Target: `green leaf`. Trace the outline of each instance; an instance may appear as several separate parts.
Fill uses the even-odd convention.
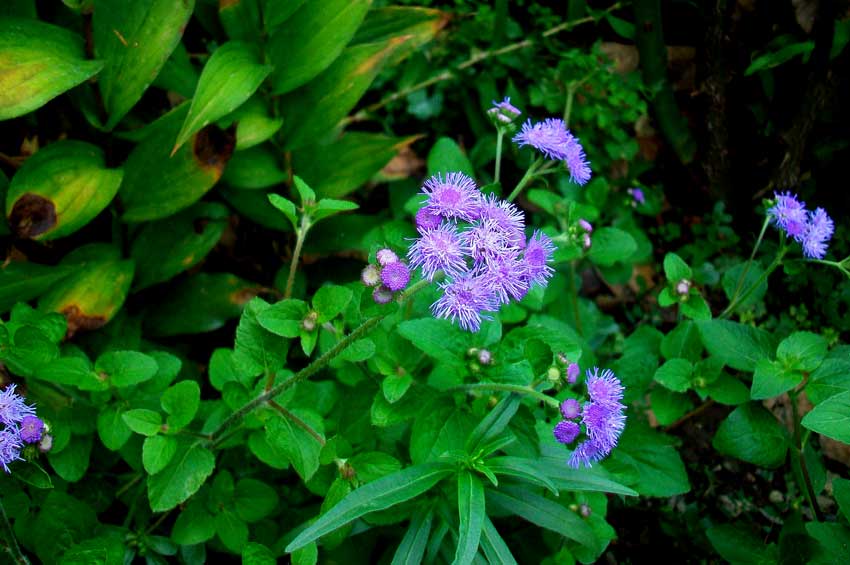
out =
[[[410,341],[416,347],[431,357],[442,362],[452,365],[458,365],[462,363],[469,344],[467,335],[455,325],[446,320],[431,317],[401,322],[397,328],[399,334]]]
[[[834,497],[842,513],[846,519],[850,520],[850,480],[837,477],[833,479],[833,489]]]
[[[125,412],[122,416],[123,420],[131,430],[139,434],[147,436],[153,436],[157,434],[161,431],[162,421],[161,415],[157,412],[146,409],[133,409]]]
[[[261,544],[253,542],[249,542],[243,546],[242,553],[242,565],[276,565],[277,561],[273,553],[265,546]]]
[[[162,512],[170,510],[186,500],[197,492],[214,470],[215,464],[215,458],[214,454],[198,442],[190,443],[184,441],[179,444],[177,453],[163,470],[156,474],[149,476],[147,481],[148,493],[151,509],[155,512]]]
[[[275,70],[270,81],[274,94],[283,94],[305,84],[330,66],[348,43],[363,20],[370,5],[370,0],[312,0],[303,5],[288,18],[287,25],[280,28],[271,36],[267,49]]]
[[[472,177],[476,176],[471,163],[460,147],[453,139],[446,137],[440,137],[434,144],[429,152],[427,159],[428,174],[433,175],[438,174],[445,175],[450,172],[460,172]]]
[[[753,400],[760,400],[773,397],[792,389],[802,382],[804,376],[801,372],[789,369],[780,362],[765,358],[758,361],[756,365],[753,377],[751,393],[750,395]]]
[[[225,128],[236,123],[236,148],[237,152],[256,146],[270,139],[283,126],[283,119],[272,116],[266,100],[258,94],[252,97],[238,108],[219,122],[220,127]]]
[[[409,389],[413,382],[413,378],[410,374],[406,373],[400,376],[394,375],[387,375],[381,383],[382,392],[387,401],[392,404],[401,400]]]
[[[178,446],[178,442],[174,437],[161,435],[155,435],[146,438],[143,443],[142,456],[142,461],[145,471],[150,475],[155,475],[164,469],[172,459],[176,453]]]
[[[167,421],[169,431],[175,431],[181,429],[190,423],[194,418],[198,410],[200,403],[200,388],[197,382],[188,380],[177,383],[169,388],[162,394],[161,401],[161,405],[165,412],[169,414]]]
[[[689,360],[678,358],[673,358],[664,363],[655,373],[654,380],[666,388],[676,392],[685,392],[691,387],[691,376],[693,372],[693,366]]]
[[[12,262],[0,268],[0,312],[7,312],[15,303],[31,300],[38,297],[54,284],[62,280],[79,267],[73,266],[47,266],[29,262]]]
[[[531,523],[559,534],[564,537],[575,541],[587,547],[593,547],[595,543],[595,537],[591,527],[575,513],[560,504],[525,489],[503,487],[498,490],[488,489],[486,497],[488,507],[493,506],[504,512],[515,515]]]
[[[260,298],[254,298],[245,307],[236,330],[234,361],[245,367],[253,366],[253,374],[271,374],[277,372],[285,363],[288,350],[288,341],[267,331],[259,324],[257,317],[264,310],[271,306]]]
[[[480,543],[485,555],[490,563],[496,563],[504,565],[516,565],[517,563],[506,543],[499,534],[495,527],[487,516],[485,516]]]
[[[194,0],[186,0],[176,3],[171,0],[99,0],[92,19],[95,54],[104,60],[105,65],[98,81],[102,99],[109,117],[105,126],[107,130],[112,129],[140,99],[164,65],[178,44],[194,8]]]
[[[521,397],[517,394],[511,393],[500,400],[496,405],[469,435],[466,441],[466,453],[474,455],[483,444],[496,437],[506,428],[517,411],[520,405]]]
[[[850,444],[850,407],[850,392],[845,392],[830,397],[819,404],[802,419],[802,425],[815,432],[846,444]]]
[[[279,449],[286,454],[295,470],[305,482],[309,480],[319,468],[319,457],[322,446],[317,439],[283,415],[277,415],[266,422],[266,440],[273,446]],[[304,410],[293,410],[294,415],[302,419],[307,419],[310,424],[321,423],[321,419],[317,416]],[[317,430],[321,434],[321,429]]]
[[[227,225],[228,209],[217,203],[201,202],[174,216],[146,224],[138,232],[131,246],[130,255],[135,260],[137,274],[134,286],[136,291],[170,279],[176,275],[200,263],[219,241]]]
[[[339,213],[354,210],[358,208],[358,205],[352,202],[341,200],[337,200],[328,198],[324,198],[317,203],[316,208],[311,212],[311,217],[314,222],[333,216]]]
[[[780,65],[799,55],[803,55],[805,59],[810,54],[814,47],[814,40],[788,44],[777,51],[767,53],[755,58],[744,72],[744,76],[748,76],[757,72],[769,69]]]
[[[63,28],[27,18],[0,17],[0,61],[4,61],[0,75],[0,121],[21,116],[42,106],[55,97],[97,74],[104,65],[101,61],[86,60],[83,38]]]
[[[612,227],[603,227],[594,231],[592,239],[592,245],[589,253],[589,257],[595,264],[605,266],[610,266],[619,261],[624,261],[630,258],[637,250],[637,243],[633,237],[628,232]]]
[[[313,189],[299,176],[295,175],[293,178],[293,183],[299,195],[301,203],[303,208],[310,208],[316,201],[316,195]]]
[[[318,290],[313,297],[312,302],[313,307],[319,315],[317,323],[321,324],[334,318],[342,312],[351,300],[353,292],[350,288],[334,285],[325,285]]]
[[[215,536],[215,517],[205,507],[204,503],[196,498],[190,500],[178,516],[172,529],[171,536],[172,540],[181,545],[191,545],[204,543]]]
[[[107,380],[111,385],[119,388],[135,385],[151,379],[158,371],[158,364],[151,356],[135,351],[112,351],[102,355],[97,359],[94,369],[100,379]]]
[[[750,397],[750,392],[744,384],[724,372],[720,374],[717,380],[707,384],[704,390],[712,398],[721,404],[732,405],[738,405],[749,401]]]
[[[693,289],[688,299],[684,302],[680,302],[680,310],[683,315],[695,321],[706,320],[710,320],[712,317],[710,308],[704,298],[695,291]]]
[[[760,536],[751,531],[745,524],[722,524],[711,528],[706,531],[707,537],[718,554],[733,565],[765,565],[778,563],[778,549],[775,543],[765,544]]]
[[[779,343],[776,353],[777,359],[791,369],[808,372],[816,370],[826,357],[828,344],[825,337],[811,332],[801,331],[793,333]]]
[[[263,81],[271,73],[272,67],[262,64],[259,49],[254,45],[241,41],[229,41],[218,47],[204,66],[187,116],[176,139],[172,154],[200,129],[232,112],[251,97]]]
[[[253,479],[242,479],[236,485],[234,493],[234,501],[236,513],[240,519],[248,523],[258,522],[272,513],[278,505],[278,496],[275,490],[263,482]]]
[[[430,490],[433,486],[453,472],[454,466],[448,463],[434,462],[412,466],[367,484],[357,489],[347,496],[342,501],[304,530],[285,548],[290,553],[360,517],[368,513],[385,509],[414,498]]]
[[[654,388],[651,393],[650,402],[653,414],[660,425],[665,426],[670,425],[694,407],[688,395],[673,392],[666,388]]]
[[[694,322],[686,320],[679,323],[674,330],[664,336],[660,345],[660,351],[665,359],[682,358],[692,362],[696,362],[700,360],[702,356],[703,347],[698,328]]]
[[[298,216],[295,204],[289,200],[277,194],[269,194],[268,199],[271,204],[285,215],[296,231],[299,227]]]
[[[58,453],[53,451],[49,452],[47,457],[51,465],[58,476],[64,480],[73,483],[79,481],[84,477],[89,466],[91,452],[93,444],[93,439],[91,435],[72,435],[70,441],[67,446]]]
[[[620,439],[618,446],[613,452],[605,467],[617,477],[631,475],[635,478],[626,483],[639,493],[646,496],[667,497],[685,493],[690,490],[687,470],[676,448],[674,439],[654,431],[645,424],[632,420],[628,424]],[[553,475],[553,480],[561,487],[560,483]]]
[[[77,141],[64,140],[49,145],[28,159],[12,179],[5,202],[6,215],[9,219],[9,226],[18,237],[39,240],[51,240],[69,235],[86,225],[108,206],[117,193],[123,177],[122,169],[106,169],[104,154],[97,146]]]
[[[732,267],[725,272],[722,279],[722,286],[727,299],[732,300],[737,289],[739,296],[746,292],[756,284],[764,273],[763,269],[756,263],[751,263],[742,282],[740,287],[738,287],[738,282],[745,269],[747,268],[745,262]],[[734,311],[737,312],[747,309],[762,300],[767,290],[767,281],[763,279],[758,286],[747,298],[736,305]]]
[[[721,453],[751,463],[770,468],[778,467],[784,462],[788,446],[785,431],[773,415],[760,405],[749,403],[738,407],[722,422],[711,444]]]
[[[395,553],[392,560],[391,565],[406,565],[416,563],[422,563],[427,545],[430,532],[433,520],[433,509],[426,512],[421,511],[412,513],[410,524]]]
[[[666,253],[663,263],[663,266],[666,278],[672,283],[677,283],[682,280],[690,280],[693,275],[691,268],[675,253]]]
[[[249,535],[249,531],[247,525],[235,513],[226,508],[215,515],[216,533],[223,544],[228,550],[235,553],[239,553],[248,541]]]
[[[490,458],[486,460],[486,465],[494,474],[508,476],[520,479],[526,482],[538,485],[548,489],[554,495],[558,495],[558,487],[553,481],[548,478],[544,465],[533,459],[529,459],[513,456],[501,456]],[[586,490],[583,488],[576,490]]]
[[[717,357],[730,367],[744,371],[753,371],[756,365],[760,359],[772,356],[774,349],[774,343],[772,337],[763,330],[746,325],[726,320],[714,320],[697,322],[698,327],[705,347],[711,355]]]
[[[469,471],[462,471],[458,476],[458,496],[457,500],[459,515],[459,538],[453,563],[466,565],[471,564],[477,554],[481,533],[486,515],[484,491],[484,486],[478,477]]]
[[[292,565],[316,565],[318,561],[318,548],[316,542],[313,542],[293,552],[291,556]]]
[[[850,559],[850,530],[845,525],[836,523],[808,522],[805,526],[807,533],[819,543],[816,553],[808,563],[815,565],[830,565],[840,563],[847,563]]]
[[[294,338],[299,336],[302,328],[302,323],[308,312],[307,304],[304,301],[295,299],[285,299],[274,304],[259,313],[257,317],[258,323],[267,330],[279,336],[290,338]]]
[[[284,183],[288,177],[287,173],[280,166],[281,154],[270,144],[262,144],[243,150],[234,153],[228,162],[222,178],[223,183],[242,190],[255,190],[266,189]]]
[[[89,360],[81,357],[61,357],[44,364],[40,364],[35,378],[59,384],[71,385],[84,390],[104,390],[108,389],[108,384],[97,377]]]
[[[132,430],[128,427],[123,418],[123,410],[119,407],[115,405],[109,405],[100,411],[97,420],[97,430],[101,441],[107,449],[115,451],[121,448],[129,440],[132,435]]]
[[[41,466],[34,462],[30,461],[17,461],[14,466],[15,479],[38,489],[52,489],[53,485],[51,477]]]

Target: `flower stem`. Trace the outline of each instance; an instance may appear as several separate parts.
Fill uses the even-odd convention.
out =
[[[797,398],[796,392],[791,391],[789,394],[792,406],[792,412],[794,431],[794,450],[797,456],[803,481],[802,489],[805,493],[811,508],[818,522],[823,522],[823,515],[819,506],[805,459],[801,436],[800,418],[798,413]]]
[[[6,538],[7,545],[4,549],[11,557],[15,563],[29,565],[30,561],[22,552],[15,537],[13,529],[0,499],[0,529],[2,529],[2,537]]]
[[[526,395],[546,403],[555,408],[560,407],[560,402],[556,399],[541,392],[529,386],[498,383],[493,383],[483,382],[481,383],[474,383],[455,386],[447,390],[452,391],[466,391],[477,390],[500,391],[511,392]]]
[[[720,314],[719,318],[725,318],[729,316],[737,305],[745,301],[772,273],[776,268],[780,266],[787,249],[784,237],[776,257],[770,265],[765,271],[744,294],[739,297],[733,296],[733,299],[724,311]]]
[[[494,177],[494,182],[500,182],[500,177],[501,163],[502,151],[504,132],[500,127],[497,134],[496,153],[496,157]]]
[[[538,158],[531,164],[526,172],[509,196],[506,201],[511,202],[516,199],[516,198],[524,187],[532,180],[543,162],[543,158]]]
[[[747,274],[751,266],[758,249],[762,242],[770,221],[769,217],[766,217],[762,226],[755,245],[747,262],[736,284],[731,301],[735,301],[744,283]]]
[[[296,234],[296,242],[291,262],[284,295],[285,300],[291,298],[293,285],[298,262],[307,233],[311,226],[309,218],[305,213],[302,217],[300,226]]]

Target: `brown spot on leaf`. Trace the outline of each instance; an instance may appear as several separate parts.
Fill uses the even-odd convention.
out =
[[[16,201],[9,216],[10,227],[20,238],[32,238],[51,230],[56,224],[57,219],[54,203],[48,199],[36,194],[26,193]]]
[[[105,325],[108,322],[104,316],[93,316],[85,314],[77,305],[69,305],[60,312],[67,318],[67,327],[66,338],[71,338],[79,330],[92,330],[97,329]]]
[[[236,128],[235,124],[224,130],[214,125],[206,126],[195,135],[192,148],[193,154],[203,169],[209,169],[214,171],[217,179],[221,175],[235,148]]]
[[[232,292],[229,296],[231,303],[240,306],[244,305],[259,294],[262,289],[259,287],[245,287]]]
[[[222,11],[233,6],[238,6],[241,2],[241,0],[219,0],[219,11]]]

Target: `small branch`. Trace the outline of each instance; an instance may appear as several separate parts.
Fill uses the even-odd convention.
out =
[[[6,552],[10,555],[14,562],[23,565],[29,565],[30,561],[28,559],[22,552],[18,544],[11,525],[1,500],[0,502],[0,528],[2,528],[3,536],[7,538]]]
[[[322,446],[326,445],[326,440],[314,429],[307,423],[272,399],[268,401],[269,406],[277,411],[287,419],[306,432],[318,442]]]
[[[155,531],[157,527],[159,527],[171,513],[173,509],[166,512],[162,513],[159,517],[151,526],[146,529],[145,534],[148,535]]]
[[[475,383],[460,385],[447,389],[449,392],[482,390],[489,391],[498,391],[511,392],[526,395],[541,401],[555,408],[559,408],[560,402],[556,399],[532,388],[528,386],[497,383],[485,383]]]
[[[294,249],[284,294],[284,298],[287,299],[291,298],[293,285],[298,262],[307,233],[310,227],[310,223],[307,215],[302,216],[301,225],[296,234],[296,244]]]
[[[738,295],[745,280],[747,274],[751,266],[758,249],[762,242],[770,221],[770,217],[766,217],[763,224],[756,242],[747,263],[736,284],[730,304],[734,303]]]

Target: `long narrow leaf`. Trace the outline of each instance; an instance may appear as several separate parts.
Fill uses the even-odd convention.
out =
[[[540,465],[545,468],[548,476],[559,490],[591,491],[604,492],[629,496],[638,496],[637,492],[630,488],[600,475],[596,473],[595,469],[587,469],[579,470],[568,468],[564,463],[553,458],[543,458]]]
[[[478,477],[468,470],[458,475],[459,538],[454,560],[454,565],[470,565],[477,554],[481,533],[486,515],[484,489],[482,482]]]
[[[516,561],[507,545],[496,529],[489,518],[485,517],[481,540],[481,546],[486,556],[490,563],[497,563],[503,565],[517,565]]]
[[[511,393],[500,401],[470,434],[467,440],[466,445],[467,452],[471,454],[478,450],[483,443],[496,436],[503,431],[518,410],[520,403],[520,399],[519,394]]]
[[[427,545],[433,519],[433,509],[426,513],[418,512],[413,515],[408,529],[397,550],[394,555],[391,565],[405,565],[411,563],[421,563],[423,559]]]
[[[521,479],[536,485],[545,487],[556,496],[558,495],[558,488],[546,475],[542,467],[537,461],[520,457],[508,456],[496,457],[486,460],[486,465],[491,471],[497,475],[505,475]]]
[[[367,484],[351,493],[297,536],[286,548],[286,552],[291,553],[330,532],[370,512],[382,510],[411,499],[427,491],[445,477],[452,473],[453,465],[441,462],[433,462],[410,467]]]

